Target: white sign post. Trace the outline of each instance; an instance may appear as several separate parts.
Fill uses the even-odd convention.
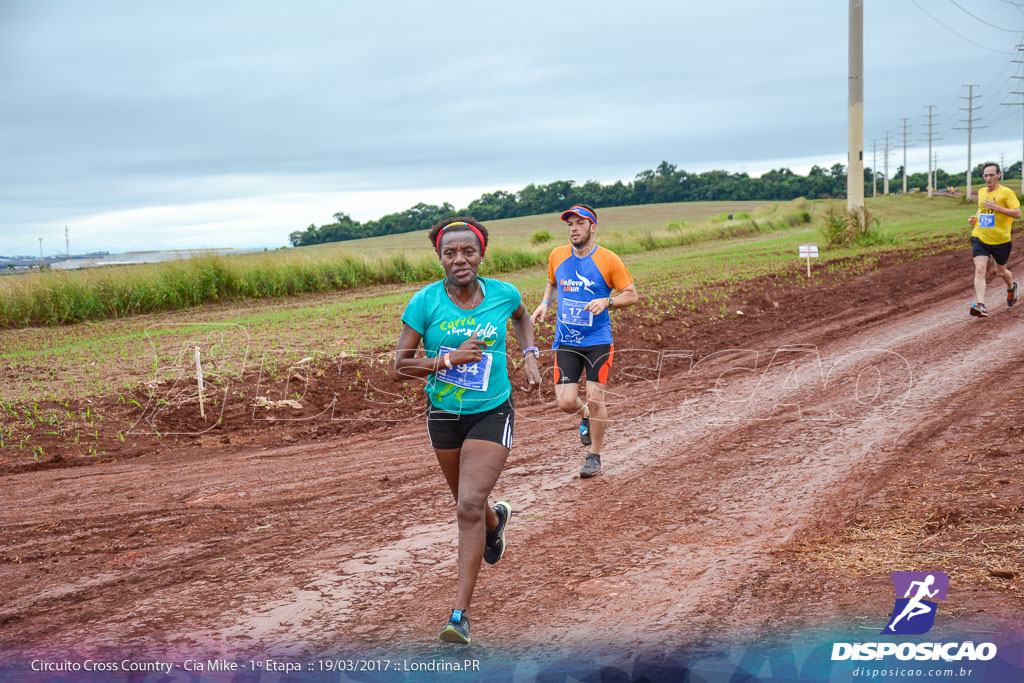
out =
[[[200,357],[200,347],[194,347],[195,355],[196,375],[197,379],[199,403],[200,407],[201,418],[205,420],[204,393],[204,388],[203,375]]]
[[[799,257],[807,259],[807,277],[811,278],[811,258],[819,258],[818,245],[799,245]]]

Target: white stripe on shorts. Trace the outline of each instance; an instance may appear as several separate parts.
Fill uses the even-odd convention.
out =
[[[507,416],[503,435],[502,444],[507,448],[511,450],[512,446],[512,429],[510,424],[511,416],[511,411]]]
[[[432,439],[430,427],[430,413],[431,405],[428,400],[427,411],[426,409],[427,423],[428,439],[430,442],[432,449],[434,446]]]

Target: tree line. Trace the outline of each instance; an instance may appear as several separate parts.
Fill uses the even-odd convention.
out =
[[[950,186],[961,186],[965,184],[965,172],[960,172],[956,174],[950,174],[940,168],[935,170],[935,179],[936,189],[943,189]],[[908,174],[908,188],[917,188],[925,191],[927,187],[927,171]],[[1021,179],[1021,162],[1018,162],[1002,170],[1002,179]],[[982,176],[984,161],[972,169],[972,187],[975,192],[983,183]],[[897,189],[902,189],[902,166],[899,166],[894,177],[890,181],[890,191]],[[866,196],[870,196],[869,192]]]
[[[773,169],[758,177],[718,170],[692,173],[664,161],[656,168],[638,173],[632,182],[603,184],[591,180],[579,185],[574,180],[557,180],[547,184],[530,184],[516,192],[497,191],[484,194],[459,211],[446,202],[441,205],[420,203],[404,211],[361,223],[342,211],[333,215],[334,222],[290,233],[289,240],[293,247],[407,232],[426,229],[443,218],[458,214],[468,214],[481,221],[527,216],[561,211],[575,203],[584,203],[597,208],[686,201],[791,200],[801,196],[816,199],[846,197],[847,167],[838,163],[827,169],[814,165],[804,177],[787,168]],[[963,183],[964,174],[951,175],[940,169],[935,173],[938,187]],[[925,189],[927,172],[908,175],[908,186]],[[871,196],[872,169],[864,168],[865,196]],[[1004,172],[1004,177],[1020,177],[1020,162]],[[890,183],[898,182],[903,187],[899,168]],[[981,182],[980,164],[973,173]]]

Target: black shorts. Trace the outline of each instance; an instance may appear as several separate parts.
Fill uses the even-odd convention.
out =
[[[514,409],[510,398],[501,405],[488,411],[461,415],[440,410],[428,402],[427,417],[428,434],[433,448],[445,450],[460,449],[466,439],[474,439],[494,442],[511,449],[513,440],[514,424]]]
[[[1011,251],[1012,242],[1008,242],[995,245],[991,245],[983,242],[978,238],[972,236],[970,239],[972,247],[972,257],[985,256],[992,256],[998,265],[1005,265],[1008,261]]]
[[[554,372],[555,384],[573,384],[578,382],[585,367],[587,381],[606,384],[612,363],[614,348],[613,344],[600,345],[583,347],[561,346],[556,350],[556,359]]]

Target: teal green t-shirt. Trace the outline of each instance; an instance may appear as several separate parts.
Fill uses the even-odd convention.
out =
[[[478,338],[488,342],[481,362],[443,369],[429,376],[425,390],[433,406],[444,411],[460,414],[473,414],[493,409],[505,402],[511,393],[506,361],[506,343],[507,321],[522,303],[521,294],[514,285],[487,278],[477,278],[485,298],[473,309],[461,309],[452,302],[444,286],[443,280],[424,287],[413,296],[402,316],[402,321],[421,334],[426,357],[433,357],[456,348],[479,330]]]

